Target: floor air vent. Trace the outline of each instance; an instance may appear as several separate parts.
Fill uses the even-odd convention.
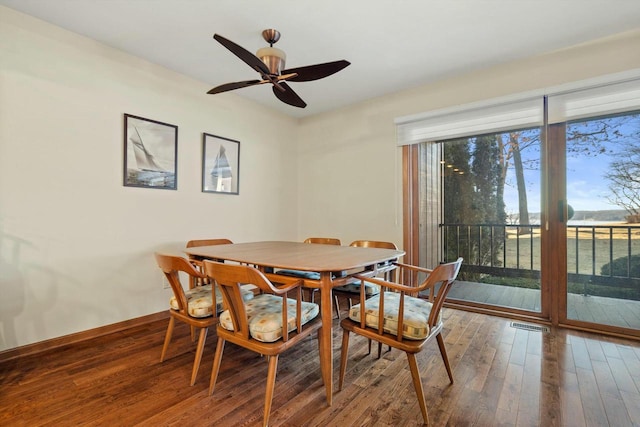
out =
[[[550,329],[546,326],[535,325],[516,322],[511,322],[510,325],[511,327],[531,331],[542,332],[546,333],[550,332]]]

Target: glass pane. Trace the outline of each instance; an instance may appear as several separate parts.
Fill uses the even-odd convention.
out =
[[[635,329],[640,329],[640,112],[629,114],[596,118],[568,123],[566,132],[567,154],[567,196],[568,210],[567,235],[567,318],[576,320]]]
[[[451,261],[462,255],[464,261],[457,285],[450,291],[449,298],[459,300],[537,312],[541,312],[540,278],[540,128],[534,128],[473,137],[443,142],[443,159],[441,163],[441,175],[443,179],[443,214],[442,235],[445,261]]]

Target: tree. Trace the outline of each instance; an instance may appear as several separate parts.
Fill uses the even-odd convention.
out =
[[[479,221],[485,223],[500,224],[504,224],[506,220],[506,215],[503,194],[504,187],[500,185],[502,173],[502,166],[499,161],[499,147],[497,141],[496,135],[486,135],[475,138],[473,152],[472,169],[475,186],[475,208],[478,213]]]
[[[507,176],[509,168],[513,165],[516,178],[515,186],[518,192],[518,212],[519,224],[530,225],[529,216],[526,182],[524,176],[524,171],[528,169],[535,170],[539,170],[539,163],[540,159],[530,156],[527,160],[523,160],[522,155],[523,151],[539,150],[540,134],[539,128],[530,129],[515,131],[496,135],[500,151],[499,155],[500,163],[502,169],[500,187],[501,185],[503,195],[505,185],[507,185]],[[530,230],[525,228],[520,231],[527,232]]]
[[[627,220],[631,223],[640,223],[640,143],[626,143],[625,148],[610,165],[610,172],[606,173],[605,177],[610,181],[609,188],[612,194],[607,198],[610,202],[623,208],[629,213]]]
[[[628,222],[640,222],[640,113],[633,113],[604,117],[573,123],[567,126],[567,150],[569,154],[576,153],[585,156],[608,156],[614,159],[609,164],[609,172],[602,176],[609,181],[609,187],[611,194],[605,197],[610,202],[626,210],[630,214],[626,217]]]
[[[473,259],[472,264],[489,265],[499,265],[498,255],[499,249],[495,242],[502,242],[500,235],[502,228],[498,230],[485,224],[504,224],[506,220],[505,205],[500,185],[502,173],[502,167],[499,160],[499,146],[495,134],[447,142],[445,146],[443,171],[444,183],[444,215],[447,226],[446,231],[447,259],[454,259],[459,256]],[[494,246],[490,239],[480,239],[478,233],[486,235],[494,233]]]

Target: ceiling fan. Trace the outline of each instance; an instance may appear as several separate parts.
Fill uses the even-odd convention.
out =
[[[317,80],[331,75],[349,66],[350,62],[343,60],[288,69],[284,69],[286,57],[285,52],[272,46],[280,39],[280,33],[274,29],[267,29],[262,32],[263,39],[271,46],[259,49],[255,55],[233,42],[217,34],[212,37],[260,74],[261,79],[228,83],[215,87],[206,93],[214,94],[247,87],[269,83],[273,85],[272,89],[276,97],[284,103],[297,107],[303,108],[307,105],[293,90],[286,82],[301,82]]]

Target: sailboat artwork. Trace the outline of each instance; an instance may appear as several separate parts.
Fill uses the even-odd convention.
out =
[[[216,192],[230,192],[231,190],[232,177],[233,177],[229,163],[225,153],[226,149],[221,145],[213,167],[211,171],[211,183]]]
[[[239,142],[204,133],[203,142],[203,191],[234,194],[238,194]]]
[[[170,189],[176,189],[177,126],[170,125],[133,116],[125,115],[126,124],[125,129],[125,148],[126,152],[125,163],[125,186],[131,186]]]

